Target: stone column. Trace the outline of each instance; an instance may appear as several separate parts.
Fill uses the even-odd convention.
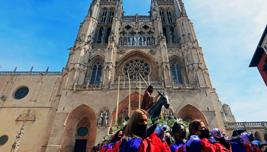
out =
[[[162,65],[161,63],[163,74],[164,77],[163,77],[165,85],[166,88],[167,86],[167,88],[172,86],[171,83],[171,78],[170,69],[169,60],[167,46],[166,41],[163,35],[161,35],[160,42],[160,51],[162,59]]]

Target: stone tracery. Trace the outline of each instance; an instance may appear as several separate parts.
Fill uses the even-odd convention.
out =
[[[155,45],[154,30],[150,27],[147,25],[140,25],[137,27],[132,27],[131,25],[127,25],[121,30],[120,35],[119,44],[122,46],[133,46],[137,47],[150,46]]]
[[[128,74],[131,80],[140,80],[140,74],[141,76],[147,78],[150,73],[150,65],[143,60],[141,59],[131,59],[133,60],[129,60],[124,66],[124,74],[126,79],[128,79]]]

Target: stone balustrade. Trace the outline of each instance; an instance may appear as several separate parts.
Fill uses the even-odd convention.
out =
[[[267,130],[267,122],[229,122],[225,123],[225,125],[226,129],[230,129],[243,128],[254,128],[252,129],[259,128],[266,128]]]
[[[55,72],[43,71],[0,71],[0,75],[61,75],[62,73],[63,72],[53,71]]]
[[[103,88],[103,84],[101,81],[100,83],[94,84],[88,84],[78,85],[76,86],[76,90],[95,90],[102,89]]]
[[[152,36],[148,36],[136,35],[134,36],[124,36],[120,37],[119,42],[120,46],[123,47],[147,47],[155,45],[155,38]]]
[[[142,80],[140,85],[140,82],[138,81],[131,81],[130,84],[131,88],[139,88],[141,86],[141,89],[145,89],[147,88],[147,84],[144,82]],[[150,82],[146,82],[150,84],[155,88],[163,88],[164,84],[162,81],[148,81]],[[129,87],[129,81],[120,81],[120,88],[123,89],[128,89]],[[112,88],[116,88],[118,87],[118,83],[117,81],[115,82],[111,85]]]
[[[124,21],[122,22],[134,22],[138,21],[143,22],[151,22],[151,17],[150,16],[146,16],[137,15],[133,16],[123,16],[122,20]]]

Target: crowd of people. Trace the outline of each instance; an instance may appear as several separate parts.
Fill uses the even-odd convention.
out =
[[[267,152],[266,144],[262,143],[250,133],[243,129],[238,129],[233,131],[232,137],[227,137],[220,129],[216,128],[209,130],[203,121],[199,120],[194,120],[186,125],[178,121],[174,121],[171,125],[160,122],[154,122],[148,126],[148,119],[149,121],[147,110],[151,108],[154,103],[156,97],[152,97],[153,90],[153,86],[148,86],[147,90],[145,91],[141,107],[141,109],[135,110],[125,125],[113,134],[111,138],[98,145],[93,148],[93,152]]]
[[[190,122],[188,126],[175,122],[173,126],[169,126],[164,124],[156,123],[147,128],[148,119],[146,110],[141,109],[133,112],[126,126],[116,132],[110,139],[99,145],[94,147],[93,151],[98,152],[266,152],[267,150],[266,145],[262,144],[259,140],[255,139],[252,134],[243,129],[238,129],[233,131],[232,137],[227,137],[221,130],[217,128],[209,130],[204,123],[200,120],[194,120]]]

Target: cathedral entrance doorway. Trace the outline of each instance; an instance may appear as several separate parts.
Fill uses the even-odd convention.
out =
[[[208,125],[208,124],[205,117],[203,113],[195,107],[191,105],[186,105],[186,106],[182,108],[178,114],[178,117],[184,120],[184,121],[188,121],[189,122],[193,120],[198,119],[204,122],[207,127]]]
[[[93,146],[94,146],[96,137],[96,116],[93,110],[89,107],[85,105],[81,105],[72,111],[67,118],[65,125],[63,140],[62,145],[62,151],[77,152],[86,152],[91,150]]]
[[[75,143],[75,145],[74,152],[86,152],[86,150],[87,140],[83,140],[77,139]]]

